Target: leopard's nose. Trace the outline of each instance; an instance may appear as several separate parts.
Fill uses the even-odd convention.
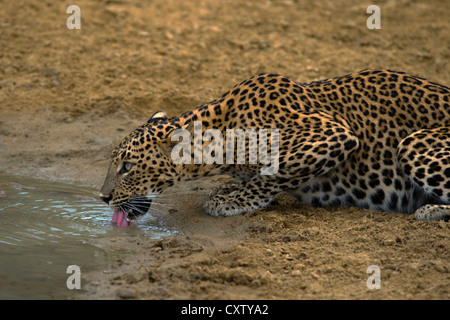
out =
[[[101,200],[105,202],[107,204],[109,204],[110,200],[111,202],[112,196],[113,195],[106,196],[100,193],[100,195],[99,195]]]

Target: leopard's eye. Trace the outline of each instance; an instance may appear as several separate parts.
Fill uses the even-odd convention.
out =
[[[120,174],[124,174],[129,172],[134,166],[135,164],[127,162],[123,163],[122,167],[119,172]]]

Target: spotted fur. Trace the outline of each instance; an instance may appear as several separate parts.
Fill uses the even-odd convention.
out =
[[[405,73],[383,70],[365,70],[340,77],[307,83],[298,83],[276,74],[260,74],[242,82],[216,100],[169,120],[165,112],[159,111],[146,123],[128,135],[112,153],[110,168],[100,196],[114,208],[124,208],[135,214],[145,213],[161,192],[178,181],[198,178],[202,176],[226,173],[241,180],[238,185],[221,187],[204,205],[205,211],[212,215],[228,215],[240,214],[266,206],[278,195],[285,192],[295,195],[302,203],[320,206],[354,206],[392,212],[416,213],[416,218],[422,220],[448,219],[450,213],[450,88]],[[203,129],[217,128],[225,135],[227,129],[265,128],[279,130],[279,171],[272,175],[260,175],[259,168],[263,165],[174,164],[170,156],[174,143],[171,139],[174,129],[185,128],[191,131],[194,120],[202,121]]]

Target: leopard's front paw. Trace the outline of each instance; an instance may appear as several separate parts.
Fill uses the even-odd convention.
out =
[[[207,201],[203,205],[205,212],[213,216],[220,216],[218,215],[226,216],[230,216],[235,215],[242,214],[246,212],[245,208],[243,208],[236,202],[231,200],[226,196],[218,195]]]
[[[216,196],[219,195],[227,195],[239,188],[239,184],[226,184],[218,187],[212,188],[212,189],[209,194],[209,198],[211,199]]]

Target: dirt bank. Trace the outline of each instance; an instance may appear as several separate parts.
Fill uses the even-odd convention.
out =
[[[6,172],[100,187],[107,169],[107,159],[112,148],[126,134],[145,121],[154,111],[163,109],[173,116],[216,98],[240,81],[258,72],[275,72],[303,82],[341,75],[366,68],[387,68],[404,71],[449,85],[449,55],[450,5],[448,1],[378,1],[368,2],[342,1],[215,1],[211,0],[189,1],[94,1],[80,0],[76,3],[81,9],[81,30],[67,30],[67,4],[26,0],[2,2],[0,14],[0,169]],[[285,195],[266,209],[242,216],[213,218],[203,213],[201,205],[211,187],[226,180],[223,176],[191,184],[183,184],[172,195],[173,210],[158,213],[168,226],[174,226],[181,231],[180,235],[161,240],[117,238],[94,244],[130,250],[134,253],[105,270],[85,275],[86,298],[141,299],[349,299],[448,299],[450,295],[450,225],[444,222],[426,223],[414,221],[411,216],[348,208],[315,208],[303,206]],[[366,8],[375,2],[381,9],[381,30],[368,30]],[[378,265],[381,271],[381,290],[369,290],[366,285],[369,265]]]

